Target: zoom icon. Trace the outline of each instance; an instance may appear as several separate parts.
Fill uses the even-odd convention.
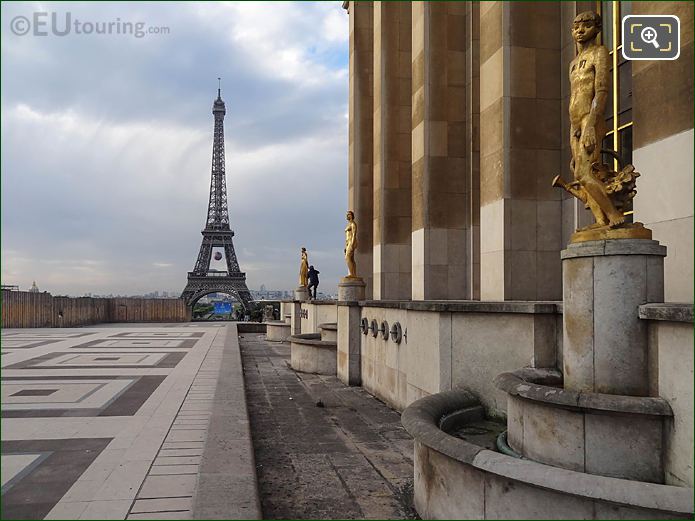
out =
[[[675,60],[680,55],[680,21],[678,17],[673,15],[626,15],[622,21],[622,52],[625,59],[630,60]]]

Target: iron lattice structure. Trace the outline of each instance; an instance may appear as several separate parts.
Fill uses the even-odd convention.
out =
[[[241,272],[233,244],[234,233],[230,227],[227,198],[225,167],[224,131],[225,104],[221,97],[221,92],[218,88],[218,98],[213,102],[214,132],[212,159],[212,169],[208,211],[205,228],[202,232],[203,239],[194,269],[188,273],[188,282],[181,296],[190,306],[202,297],[211,293],[226,293],[236,298],[246,310],[250,309],[251,296],[246,284],[245,273]],[[210,271],[210,263],[214,248],[224,248],[227,272]]]

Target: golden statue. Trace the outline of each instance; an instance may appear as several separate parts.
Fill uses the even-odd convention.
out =
[[[309,267],[308,258],[308,254],[306,248],[302,246],[301,251],[301,260],[299,276],[299,287],[308,287],[308,271]]]
[[[348,223],[345,229],[345,247],[344,251],[345,255],[345,259],[348,269],[348,274],[346,278],[358,278],[354,256],[357,243],[357,227],[354,218],[354,213],[351,211],[347,211],[346,218]]]
[[[554,178],[552,184],[561,187],[582,201],[591,212],[596,223],[576,231],[571,242],[609,238],[651,238],[651,232],[643,227],[641,223],[625,224],[625,211],[629,202],[635,195],[635,179],[640,175],[632,165],[623,166],[616,152],[600,149],[606,133],[606,127],[604,117],[610,80],[609,67],[610,59],[608,49],[596,41],[601,31],[601,16],[588,10],[576,16],[573,23],[572,34],[576,43],[577,55],[570,64],[569,72],[570,86],[570,101],[569,105],[571,162],[570,166],[575,181],[567,183],[559,175]],[[618,159],[621,169],[617,173],[601,162],[601,152],[607,153]]]

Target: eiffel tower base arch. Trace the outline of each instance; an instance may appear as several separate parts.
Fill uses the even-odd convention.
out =
[[[193,306],[194,303],[202,297],[211,293],[224,293],[232,295],[242,306],[248,313],[251,309],[251,295],[246,285],[245,278],[223,277],[219,276],[215,277],[211,277],[199,276],[201,277],[190,276],[187,284],[181,296],[188,306]]]

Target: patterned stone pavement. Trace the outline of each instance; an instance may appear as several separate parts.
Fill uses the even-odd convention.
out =
[[[220,324],[179,324],[135,325],[70,329],[3,329],[1,346],[2,452],[2,519],[191,519],[197,474],[200,467],[226,333],[231,330]]]
[[[263,517],[267,519],[370,519],[399,519],[417,517],[412,508],[413,441],[401,425],[399,415],[358,387],[346,387],[337,378],[297,373],[288,368],[289,345],[265,342],[264,335],[246,333],[240,338],[248,407],[251,423]]]

